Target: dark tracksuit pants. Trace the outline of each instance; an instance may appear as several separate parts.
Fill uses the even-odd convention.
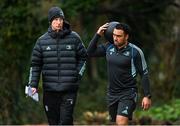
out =
[[[73,114],[74,108],[76,101],[77,92],[47,92],[47,91],[43,93],[43,101],[44,107],[48,121],[49,125],[73,125]]]

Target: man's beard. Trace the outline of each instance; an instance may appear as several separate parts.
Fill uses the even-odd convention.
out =
[[[114,44],[118,47],[122,47],[127,44],[126,43],[125,41],[120,43],[115,41]]]

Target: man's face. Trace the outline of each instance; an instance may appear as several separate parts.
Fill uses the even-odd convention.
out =
[[[63,19],[61,18],[57,18],[53,19],[53,20],[51,24],[52,29],[56,31],[62,30],[63,26]]]
[[[123,30],[117,29],[115,28],[113,32],[113,36],[114,44],[118,47],[120,47],[126,44],[128,39],[128,34],[125,34]]]

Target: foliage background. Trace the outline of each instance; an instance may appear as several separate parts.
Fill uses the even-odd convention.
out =
[[[147,112],[142,112],[140,107],[138,107],[135,117],[136,123],[154,124],[161,123],[156,121],[152,122],[154,120],[160,120],[174,124],[179,124],[180,110],[175,108],[180,105],[179,99],[180,93],[180,71],[180,62],[179,58],[180,52],[180,41],[179,34],[180,26],[179,22],[180,0],[168,0],[164,1],[160,0],[120,0],[116,1],[110,0],[38,0],[40,1],[32,0],[1,0],[0,3],[0,80],[1,89],[0,87],[0,124],[48,124],[42,106],[42,95],[41,96],[41,102],[37,103],[34,102],[30,99],[25,97],[24,88],[28,81],[30,58],[32,49],[38,37],[45,32],[46,32],[49,25],[47,18],[48,9],[54,5],[59,6],[63,9],[66,18],[72,25],[73,30],[79,33],[86,47],[99,26],[107,22],[114,21],[124,22],[130,25],[133,31],[131,42],[143,49],[149,68],[150,75],[153,105],[152,109]],[[88,62],[85,74],[81,82],[77,104],[75,110],[75,120],[77,124],[91,124],[95,123],[100,124],[105,124],[109,122],[105,121],[107,116],[106,97],[107,78],[106,71],[106,62],[104,58],[95,59],[91,57]],[[140,83],[138,83],[140,91],[139,98],[139,102],[138,106],[140,106],[142,91]],[[40,94],[42,94],[42,89],[43,88],[39,87]],[[105,41],[102,37],[101,42]],[[149,118],[141,118],[145,116]],[[88,111],[91,113],[86,113]]]

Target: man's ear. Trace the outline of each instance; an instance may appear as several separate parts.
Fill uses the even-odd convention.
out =
[[[129,34],[125,34],[127,35],[125,37],[127,41],[129,38]]]

